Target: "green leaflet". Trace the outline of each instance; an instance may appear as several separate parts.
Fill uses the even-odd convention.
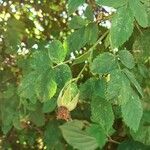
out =
[[[91,119],[92,121],[97,123],[101,125],[101,126],[106,132],[107,134],[108,132],[112,126],[114,121],[114,116],[112,108],[111,103],[107,101],[104,99],[97,98],[93,98],[92,100],[91,107],[91,112],[92,114]]]
[[[61,42],[57,40],[52,41],[50,44],[49,44],[47,48],[48,48],[48,54],[50,59],[55,63],[59,63],[64,61],[66,56],[67,50],[66,52],[66,48],[65,50]]]
[[[107,140],[107,137],[105,132],[99,125],[95,124],[91,124],[91,126],[86,129],[87,133],[92,136],[97,140],[97,144],[98,143],[100,148],[102,148],[105,144]]]
[[[130,83],[126,76],[123,74],[122,73],[121,86],[118,98],[119,104],[122,105],[126,103],[130,100],[130,96],[132,88],[131,89]]]
[[[77,120],[73,120],[73,121],[68,122],[61,126],[60,127],[60,128],[62,132],[63,136],[67,142],[68,143],[72,146],[73,146],[73,148],[81,150],[94,150],[100,145],[97,142],[96,138],[95,138],[84,131],[82,130],[84,126],[83,122]]]
[[[94,44],[97,40],[98,36],[98,31],[99,33],[98,27],[96,23],[90,23],[90,25],[89,23],[85,29],[84,36],[84,38],[87,44],[88,43],[90,45]]]
[[[41,102],[43,102],[47,101],[53,97],[56,92],[57,88],[57,85],[53,78],[53,74],[52,76],[53,72],[51,70],[47,70],[49,71],[46,71],[40,75],[38,76],[35,89],[37,97],[38,97]]]
[[[43,103],[42,112],[45,113],[49,113],[53,111],[54,111],[55,107],[56,109],[57,103],[55,102],[57,102],[55,98],[53,98]]]
[[[109,72],[117,68],[117,63],[113,54],[106,52],[105,52],[101,54],[96,57],[93,61],[90,67],[92,72],[95,73],[100,74],[111,73]]]
[[[106,99],[109,100],[114,98],[118,96],[119,94],[119,92],[121,88],[121,83],[122,79],[121,78],[122,74],[120,70],[113,70],[110,74],[110,81],[109,79],[108,84],[106,92]]]
[[[36,81],[38,76],[37,72],[33,71],[35,72],[31,72],[31,73],[26,75],[25,77],[24,75],[19,85],[18,89],[18,93],[21,98],[26,98],[30,100],[30,102],[34,104],[35,102],[36,104],[36,95],[35,91]]]
[[[40,73],[44,71],[45,70],[50,69],[51,65],[52,67],[52,62],[49,57],[48,54],[49,53],[45,50],[37,50],[39,51],[35,51],[29,58],[30,59],[26,61],[29,61],[29,66],[27,66],[30,70],[39,71]]]
[[[129,100],[130,90],[131,90],[130,83],[128,79],[125,75],[121,70],[113,70],[110,74],[110,80],[108,82],[106,92],[106,99],[109,100],[113,99],[118,97],[119,103],[119,104],[123,104],[127,102]]]
[[[139,25],[143,27],[147,27],[148,25],[148,14],[146,10],[146,6],[145,8],[144,4],[142,4],[140,0],[129,0],[129,5],[134,15],[134,16],[139,24]]]
[[[7,134],[13,126],[13,122],[15,118],[15,114],[19,112],[17,112],[17,108],[19,105],[19,100],[17,95],[16,94],[16,90],[14,86],[15,85],[8,85],[8,87],[6,88],[8,88],[5,92],[2,98],[0,96],[0,115],[1,125],[1,129],[4,134]],[[13,95],[10,96],[12,97],[7,97],[10,92],[10,89],[13,90]]]
[[[130,81],[135,87],[141,96],[143,97],[143,92],[140,86],[133,73],[131,72],[127,69],[123,69],[124,73],[126,74]]]
[[[84,4],[85,0],[68,0],[68,12],[70,16],[77,8],[79,6],[83,4]]]
[[[117,10],[117,14],[113,17],[112,22],[112,26],[110,30],[110,35],[111,43],[113,48],[117,47],[117,48],[123,44],[128,40],[131,35],[133,31],[134,23],[133,25],[134,19],[134,18],[130,9],[131,8],[127,8],[127,6],[123,6],[125,7],[121,7]]]
[[[119,50],[119,54],[118,52],[120,60],[124,66],[125,66],[130,69],[132,69],[135,65],[133,56],[129,51],[125,50],[121,50],[120,52]]]
[[[150,114],[150,109],[149,111],[147,110],[143,112],[142,122],[143,121],[145,123],[150,123],[150,116],[149,118]]]
[[[118,0],[120,1],[114,0],[96,0],[96,2],[97,4],[111,7],[117,8],[122,6],[126,4],[127,2],[127,0]]]
[[[130,100],[125,104],[121,105],[122,116],[125,123],[128,127],[134,131],[137,131],[139,127],[140,122],[142,117],[143,111],[142,105],[140,101],[139,96],[132,90],[130,97]]]
[[[150,116],[150,111],[144,111],[143,114],[142,119],[140,123],[139,129],[135,132],[131,130],[130,129],[130,133],[132,137],[135,141],[138,141],[146,145],[150,145],[150,127],[149,122],[150,124],[150,119],[149,114]]]
[[[69,51],[70,52],[74,51],[79,50],[86,44],[86,42],[84,38],[85,28],[83,27],[81,28],[77,30],[76,30],[67,37],[67,41],[66,41],[67,43],[67,47]]]
[[[42,73],[39,76],[39,73],[34,71],[24,77],[21,82],[18,88],[18,92],[21,97],[29,99],[32,103],[35,103],[37,99],[37,98],[41,101],[43,102],[49,100],[55,94],[57,87],[56,82],[53,80],[52,75],[50,71],[48,72],[46,71]]]
[[[88,22],[88,21],[84,19],[79,16],[73,16],[73,17],[69,23],[69,28],[74,29],[78,29],[84,27]]]
[[[16,110],[19,104],[19,100],[17,96],[15,94],[14,92],[14,94],[11,98],[11,100],[8,98],[6,98],[0,99],[0,118],[2,122],[1,127],[3,133],[6,134],[8,133],[13,126],[13,122],[15,118],[15,114],[18,113]]]

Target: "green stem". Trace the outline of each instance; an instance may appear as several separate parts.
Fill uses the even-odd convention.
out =
[[[113,140],[108,134],[107,138],[108,136],[108,141],[113,143],[120,144],[120,142]]]
[[[53,69],[61,65],[66,64],[70,62],[70,60],[69,60],[59,63],[51,68],[53,68]]]
[[[85,64],[81,71],[80,71],[78,75],[75,79],[75,83],[76,81],[77,83],[80,78],[87,65],[88,64]]]
[[[85,53],[90,52],[89,62],[92,62],[93,55],[93,51],[96,46],[103,40],[108,33],[110,31],[107,30],[97,41],[97,42]]]
[[[135,22],[135,24],[141,35],[143,35],[143,33],[139,26],[137,22]]]
[[[100,42],[103,40],[108,33],[110,31],[107,30],[97,41],[86,53],[83,54],[85,54],[90,52],[90,55],[88,61],[91,62],[92,62],[93,55],[93,51],[94,49],[99,43]],[[77,82],[85,69],[87,65],[86,63],[78,75],[75,79],[75,82]],[[77,58],[78,58],[78,57],[77,56]]]

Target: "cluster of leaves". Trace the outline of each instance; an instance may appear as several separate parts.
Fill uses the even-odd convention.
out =
[[[0,120],[1,128],[0,132],[2,143],[1,147],[4,149],[11,148],[16,149],[17,146],[16,141],[20,141],[19,149],[27,148],[40,149],[37,145],[39,137],[41,139],[42,149],[57,150],[71,149],[88,150],[104,149],[110,147],[120,150],[131,149],[149,149],[150,141],[150,123],[149,82],[150,74],[149,65],[150,53],[149,49],[150,33],[150,0],[113,0],[93,0],[89,1],[81,0],[68,0],[50,1],[46,0],[42,1],[25,1],[21,3],[17,1],[2,2],[0,20],[1,33],[0,50],[0,59],[2,63],[0,65],[0,77],[1,81],[0,90]],[[115,8],[115,12],[107,14],[107,18],[111,23],[111,28],[109,29],[102,26],[102,22],[105,22],[105,12],[103,12],[102,6],[107,6]],[[86,8],[81,15],[78,11],[79,6],[85,7],[86,3]],[[60,109],[61,114],[57,114],[57,109],[64,107],[66,111]],[[67,18],[62,15],[62,11],[67,12]],[[71,52],[75,55],[74,59],[70,58]],[[100,21],[97,17],[102,14]],[[16,8],[14,13],[11,9]],[[38,44],[38,48],[34,47]],[[101,10],[100,13],[97,9]]]

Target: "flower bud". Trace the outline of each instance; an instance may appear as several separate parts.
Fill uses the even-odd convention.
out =
[[[62,107],[61,106],[65,107],[70,111],[72,111],[76,106],[78,101],[79,95],[78,89],[76,84],[74,83],[70,83],[66,85],[65,85],[63,89],[61,91],[58,98],[57,103],[58,107]]]

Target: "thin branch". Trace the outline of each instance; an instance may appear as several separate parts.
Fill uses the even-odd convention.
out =
[[[137,22],[135,22],[135,24],[141,35],[143,35],[143,33],[139,26]]]
[[[88,64],[85,64],[81,71],[80,71],[78,75],[75,79],[75,82],[77,82],[81,76],[87,65]]]
[[[120,144],[120,142],[113,140],[109,135],[108,137],[108,141],[112,143],[119,144]]]
[[[69,63],[71,60],[69,60],[59,63],[51,68],[53,68],[53,69],[61,65]]]

